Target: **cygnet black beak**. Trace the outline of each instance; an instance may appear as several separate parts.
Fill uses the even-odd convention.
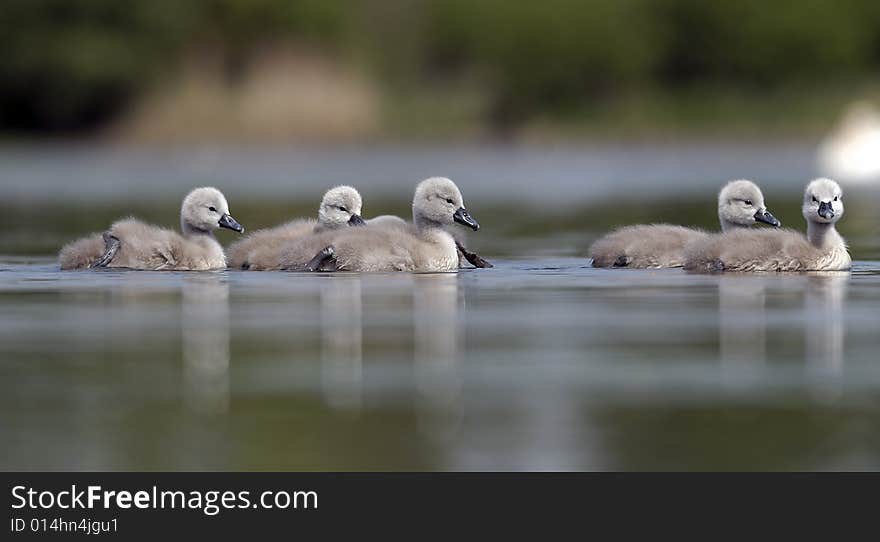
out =
[[[350,226],[362,226],[366,225],[366,223],[363,218],[359,215],[357,214],[353,214],[350,218],[348,222],[349,227]]]
[[[455,212],[453,216],[455,222],[469,227],[475,231],[479,230],[480,226],[478,222],[472,217],[464,207],[459,207]]]
[[[229,229],[239,233],[244,233],[244,227],[237,222],[233,217],[228,214],[223,214],[220,219],[218,223],[219,227]]]
[[[835,215],[832,204],[831,202],[821,202],[819,206],[818,212],[819,216],[820,216],[830,221]]]
[[[760,209],[755,213],[754,217],[755,221],[765,223],[775,227],[779,227],[782,223],[768,211],[765,209]]]

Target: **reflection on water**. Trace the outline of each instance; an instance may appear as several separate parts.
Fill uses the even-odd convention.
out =
[[[767,275],[730,274],[718,276],[719,308],[719,344],[722,366],[726,374],[743,378],[745,371],[751,371],[753,377],[760,378],[768,359],[767,350],[768,334],[775,323],[767,317],[766,289],[783,282],[787,286],[800,283],[803,302],[802,321],[803,325],[805,370],[810,375],[818,392],[833,395],[840,382],[839,377],[844,365],[845,312],[846,288],[851,276],[847,271],[805,274],[783,277]]]
[[[321,348],[322,385],[326,402],[332,407],[347,410],[356,413],[361,407],[361,389],[363,374],[362,344],[363,338],[361,279],[360,275],[342,275],[329,277],[320,284]]]
[[[230,333],[229,328],[229,287],[222,276],[213,274],[199,275],[184,276],[181,286],[181,327],[184,389],[183,394],[185,403],[195,412],[217,414],[225,412],[229,406]]]
[[[765,310],[765,284],[763,276],[720,275],[718,284],[719,300],[719,338],[722,367],[729,372],[747,371],[749,367],[758,368],[766,362],[766,342],[767,322]]]
[[[419,426],[423,433],[432,438],[450,440],[458,430],[462,414],[460,373],[459,305],[464,303],[459,296],[457,274],[422,274],[412,276],[413,285],[414,364],[419,403],[418,414]]]
[[[538,262],[497,259],[495,269],[431,275],[359,274],[59,272],[52,266],[0,261],[0,467],[10,469],[464,470],[549,469],[880,469],[880,366],[877,362],[880,291],[880,262],[857,262],[852,275],[692,275],[676,270],[592,270],[582,259],[562,258]]]
[[[841,272],[831,272],[808,276],[804,307],[806,321],[805,338],[805,353],[807,368],[818,392],[827,395],[835,396],[840,393],[841,375],[844,369],[845,316],[844,311],[847,285],[850,278],[849,273]]]

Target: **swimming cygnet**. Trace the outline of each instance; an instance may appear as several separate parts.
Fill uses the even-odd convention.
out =
[[[276,227],[259,230],[230,245],[226,251],[230,268],[256,271],[281,269],[280,262],[283,247],[296,239],[324,231],[336,230],[348,226],[358,226],[366,224],[361,216],[362,199],[357,190],[349,186],[338,186],[327,191],[322,198],[318,211],[318,219],[298,219]]]
[[[851,269],[851,259],[844,240],[836,230],[835,223],[842,217],[844,210],[841,188],[836,182],[826,178],[819,178],[809,183],[804,194],[802,213],[807,222],[807,235],[790,230],[733,231],[693,243],[685,251],[685,269],[699,271],[838,271]]]
[[[413,203],[413,224],[405,228],[365,228],[340,232],[330,243],[315,254],[304,267],[308,270],[384,271],[437,272],[456,271],[459,267],[458,249],[455,240],[446,228],[456,222],[478,231],[479,225],[465,209],[461,193],[456,185],[448,178],[434,177],[422,181],[416,188]]]
[[[667,224],[651,224],[622,227],[602,237],[591,245],[590,252],[594,267],[665,268],[681,267],[683,263],[683,251],[688,244],[712,235],[702,230]],[[718,195],[718,215],[722,232],[740,228],[747,228],[759,222],[777,227],[781,224],[766,208],[762,192],[756,184],[748,180],[737,180],[727,183]]]
[[[469,251],[464,243],[464,236],[456,231],[450,231],[455,239],[459,254],[459,264],[460,268],[465,268],[464,261],[468,262],[476,268],[492,268],[494,265],[476,253]],[[394,215],[381,215],[376,217],[366,220],[367,225],[373,227],[387,227],[406,228],[410,225],[403,219]]]
[[[227,201],[219,190],[209,187],[195,188],[184,198],[181,209],[181,225],[182,235],[174,231],[146,224],[133,218],[124,219],[115,223],[102,235],[95,234],[64,246],[59,255],[61,269],[91,268],[100,267],[148,270],[209,270],[226,268],[226,259],[222,248],[212,233],[218,228],[226,228],[241,233],[245,229],[230,216]]]

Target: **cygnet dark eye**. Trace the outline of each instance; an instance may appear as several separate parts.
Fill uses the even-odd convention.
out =
[[[211,206],[209,207],[209,211],[214,212],[215,212],[216,214],[217,210],[215,207]]]
[[[450,198],[448,198],[446,199],[447,203],[452,204],[455,202]]]
[[[339,206],[338,209],[343,212],[348,212],[346,208],[343,206]]]
[[[838,201],[839,200],[839,196],[835,196],[834,199],[834,201]]]
[[[812,200],[814,203],[818,203],[818,199],[814,196],[813,195]]]
[[[752,206],[753,204],[752,200],[747,199],[743,202],[748,206]]]

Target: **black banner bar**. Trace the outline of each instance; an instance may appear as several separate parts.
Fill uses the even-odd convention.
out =
[[[737,532],[743,536],[774,533],[787,536],[798,530],[837,536],[872,523],[876,508],[869,492],[880,484],[880,475],[828,474],[684,474],[544,473],[449,473],[445,474],[361,473],[3,473],[2,478],[6,519],[1,540],[11,540],[80,535],[133,539],[183,535],[319,537],[382,535],[414,539],[439,535],[471,538],[477,531],[493,535],[613,532],[617,535],[695,531],[713,539]],[[846,515],[843,522],[831,521],[838,512]]]

